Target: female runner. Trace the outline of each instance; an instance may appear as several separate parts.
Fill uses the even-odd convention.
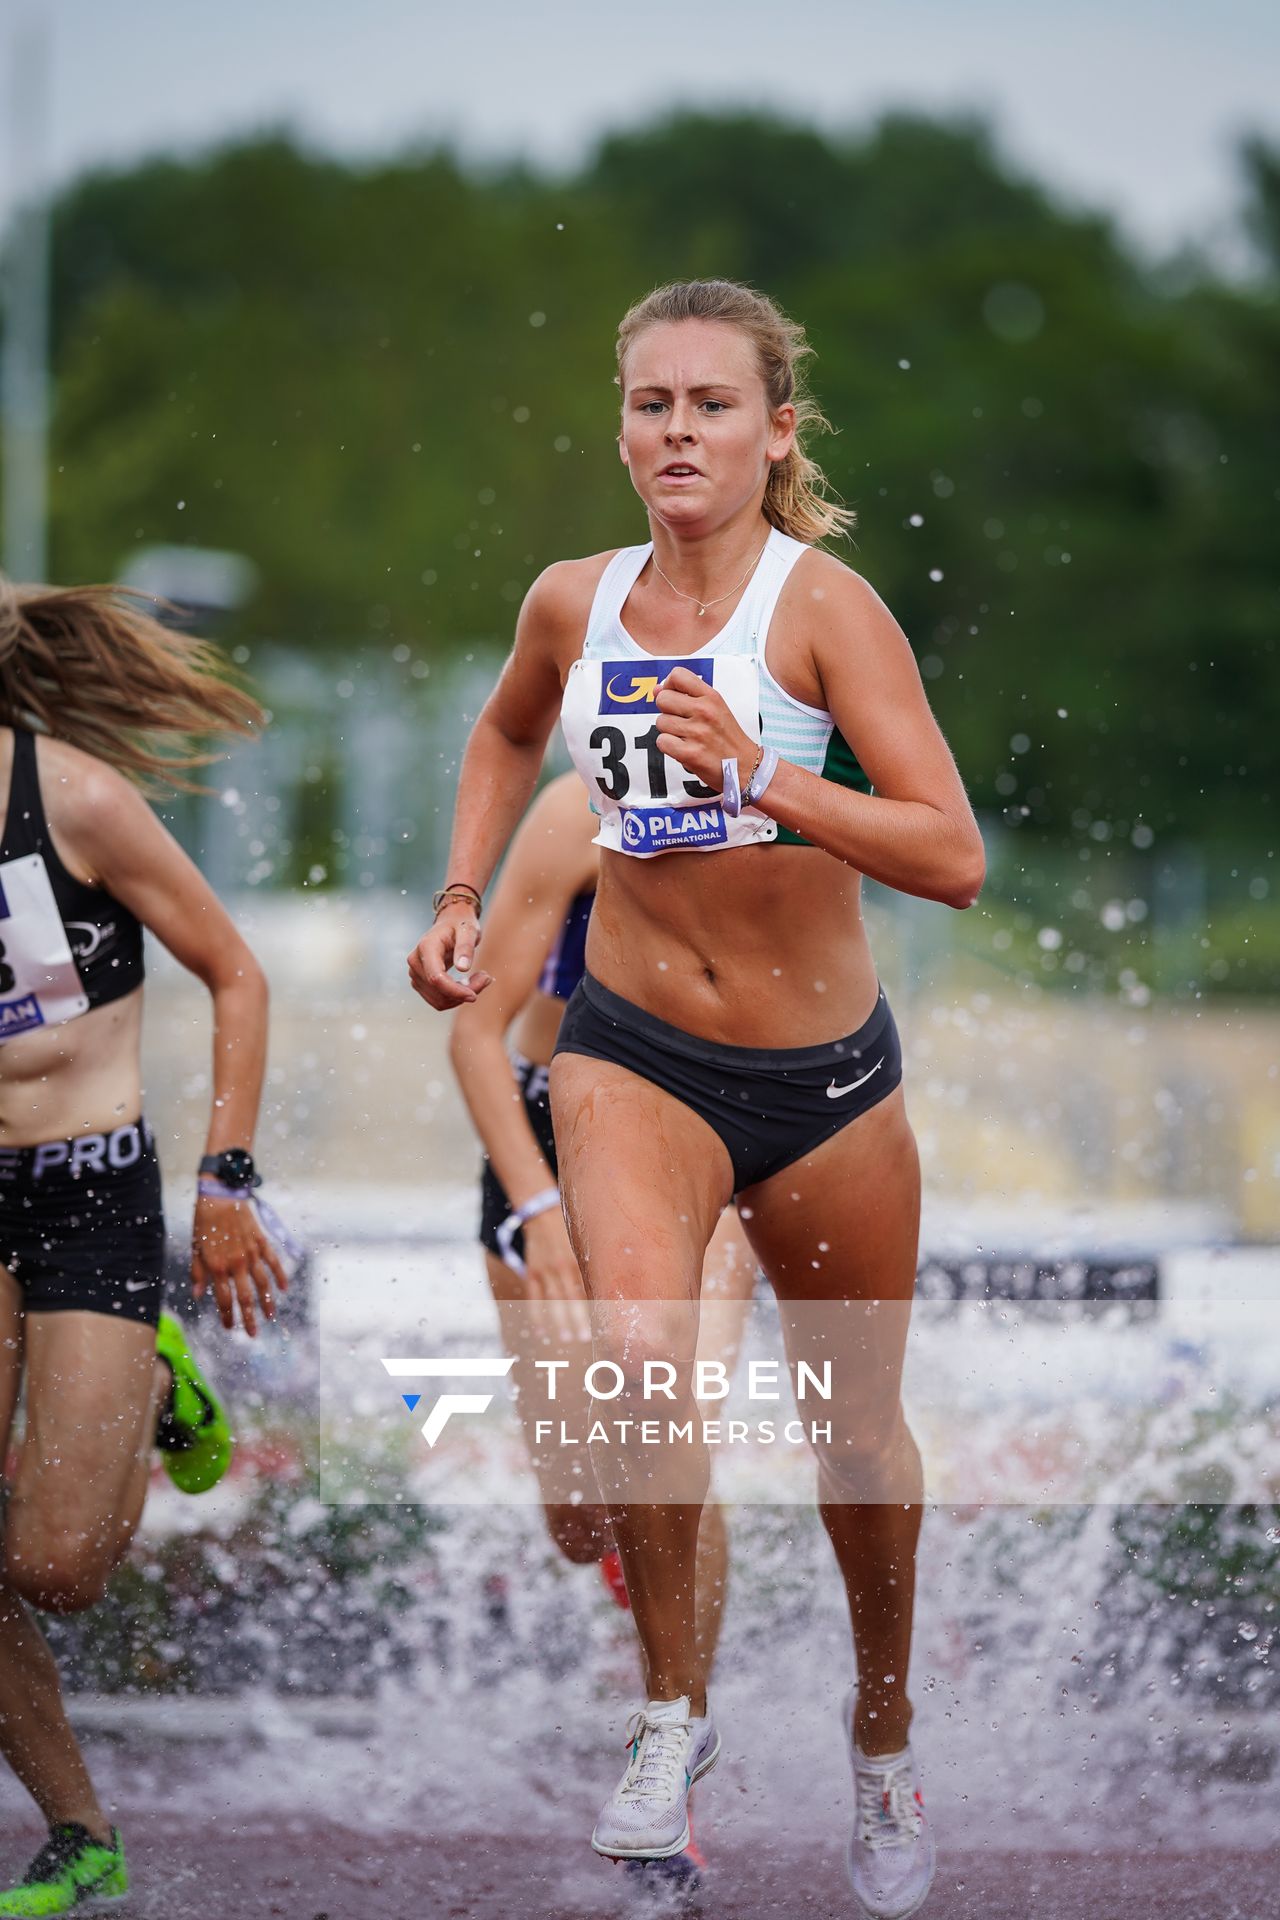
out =
[[[252,733],[263,719],[254,701],[221,680],[210,648],[167,631],[118,589],[16,587],[0,576],[0,1407],[0,1459],[25,1382],[25,1434],[5,1513],[0,1595],[0,1750],[51,1828],[21,1884],[0,1895],[0,1916],[55,1914],[125,1896],[128,1885],[122,1842],[103,1811],[67,1718],[54,1662],[29,1608],[72,1614],[99,1602],[140,1521],[153,1444],[182,1490],[200,1492],[224,1472],[232,1448],[224,1419],[171,1316],[161,1314],[164,1238],[157,1148],[143,1113],[140,1057],[144,926],[208,987],[213,1007],[212,1110],[194,1220],[192,1271],[196,1296],[211,1286],[223,1324],[253,1332],[287,1279],[250,1197],[258,1182],[250,1156],[264,1071],[268,993],[261,969],[202,876],[148,807],[132,779],[169,780],[209,757],[191,751],[191,735]]]
[[[624,317],[618,340],[622,458],[649,515],[650,543],[548,568],[525,599],[511,659],[472,733],[462,767],[452,847],[435,923],[409,960],[415,990],[441,1010],[475,1000],[491,977],[475,965],[481,892],[526,800],[558,709],[571,753],[600,812],[601,873],[582,984],[565,1014],[550,1083],[568,1226],[597,1320],[597,1348],[634,1370],[636,1302],[662,1302],[671,1314],[697,1297],[704,1248],[730,1196],[780,1302],[857,1302],[858,1392],[837,1399],[834,1440],[819,1452],[820,1509],[848,1591],[859,1683],[845,1718],[856,1788],[849,1871],[863,1913],[902,1920],[925,1900],[935,1857],[910,1745],[907,1679],[922,1476],[898,1392],[917,1252],[919,1172],[901,1086],[901,1052],[859,914],[860,876],[959,908],[972,904],[984,874],[983,846],[952,757],[929,710],[908,642],[870,586],[816,543],[849,518],[824,499],[802,432],[821,419],[798,378],[804,335],[763,296],[716,280],[659,288]],[[683,1844],[687,1789],[720,1755],[694,1632],[691,1574],[699,1515],[692,1500],[610,1502],[610,1516],[646,1657],[648,1690],[625,1775],[598,1819],[592,1843],[609,1856],[658,1858]]]
[[[592,1407],[580,1384],[591,1353],[586,1316],[561,1303],[582,1302],[583,1286],[561,1210],[547,1076],[564,1009],[584,974],[586,934],[600,866],[593,819],[576,772],[551,781],[534,802],[515,836],[489,910],[488,930],[502,963],[500,975],[480,1000],[459,1012],[450,1037],[451,1062],[485,1150],[480,1237],[507,1350],[516,1356],[515,1384],[528,1452],[541,1486],[546,1523],[554,1544],[570,1563],[597,1563],[617,1603],[628,1604],[620,1562],[603,1503],[582,1497],[583,1469],[565,1470],[582,1455],[538,1440],[536,1421],[552,1411],[571,1429],[586,1433]],[[704,1330],[703,1350],[731,1375],[757,1268],[732,1209],[726,1209],[713,1236],[704,1267],[702,1299],[718,1303]],[[710,1501],[703,1512],[697,1543],[695,1633],[705,1671],[713,1667],[728,1582],[728,1545],[722,1507]],[[552,1410],[533,1362],[553,1351],[569,1360]],[[688,1890],[703,1862],[693,1846],[664,1863]]]

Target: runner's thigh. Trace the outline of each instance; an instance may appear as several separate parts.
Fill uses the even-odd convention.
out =
[[[562,1193],[574,1247],[589,1295],[595,1303],[632,1300],[694,1302],[699,1297],[704,1254],[731,1193],[731,1167],[725,1146],[707,1124],[679,1101],[623,1068],[582,1055],[563,1053],[555,1057],[551,1071],[551,1097]]]
[[[97,1543],[104,1552],[113,1552],[118,1538],[115,1523],[123,1508],[146,1435],[155,1357],[155,1328],[87,1311],[68,1310],[30,1314],[26,1320],[26,1433],[11,1496],[6,1532],[9,1553],[16,1555],[45,1541],[72,1539]]]
[[[884,1434],[897,1408],[917,1263],[920,1188],[918,1156],[900,1088],[805,1157],[738,1197],[740,1218],[775,1292],[793,1363],[803,1358],[816,1367],[836,1355],[837,1414],[846,1430],[860,1429],[870,1437]],[[854,1315],[837,1312],[830,1303],[864,1303]]]
[[[899,1088],[808,1154],[738,1196],[738,1212],[747,1235],[778,1296],[813,1299],[910,1299],[914,1293],[919,1231],[920,1183],[917,1147],[906,1114],[903,1091]]]

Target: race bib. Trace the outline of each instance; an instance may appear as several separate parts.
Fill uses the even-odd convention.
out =
[[[737,657],[729,659],[674,659],[599,661],[599,693],[595,723],[590,729],[586,745],[593,758],[594,783],[602,797],[618,806],[636,807],[690,800],[707,801],[717,799],[719,790],[705,785],[657,748],[662,716],[655,701],[663,679],[677,667],[684,668],[728,698],[727,687],[732,677],[727,668],[748,668],[754,681],[753,662]],[[758,731],[758,715],[741,720],[742,725]]]
[[[0,1042],[42,1026],[62,1023],[88,1011],[89,1001],[84,993],[42,855],[32,854],[0,864]]]
[[[672,669],[683,668],[716,689],[750,740],[760,739],[758,666],[753,655],[723,655],[681,657],[578,660],[570,671],[562,712],[566,744],[602,818],[599,844],[640,858],[675,850],[709,850],[774,837],[777,827],[752,810],[733,818],[724,815],[719,787],[710,787],[658,748],[664,719],[657,705],[658,690]]]

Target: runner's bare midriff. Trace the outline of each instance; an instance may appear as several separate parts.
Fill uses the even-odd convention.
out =
[[[0,1147],[17,1147],[109,1130],[137,1119],[142,1107],[140,1052],[143,987],[65,1023],[14,1037],[0,1047]]]
[[[716,853],[672,853],[648,861],[606,851],[588,938],[587,969],[606,987],[672,1025],[719,1043],[758,1048],[803,1047],[842,1037],[863,1024],[875,1007],[879,985],[860,910],[860,875],[817,849],[768,844]]]

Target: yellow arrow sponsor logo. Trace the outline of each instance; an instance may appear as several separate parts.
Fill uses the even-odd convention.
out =
[[[628,676],[632,691],[618,693],[616,677],[607,684],[606,691],[609,698],[620,704],[631,704],[641,702],[654,703],[660,683],[659,677],[655,675],[646,677]]]

